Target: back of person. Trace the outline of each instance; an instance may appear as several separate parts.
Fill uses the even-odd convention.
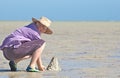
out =
[[[31,59],[30,63],[27,68],[26,71],[31,72],[36,72],[40,70],[42,71],[44,70],[44,66],[42,64],[41,55],[43,50],[45,46],[45,41],[41,38],[41,34],[43,33],[48,34],[52,34],[52,29],[51,31],[49,27],[51,23],[51,22],[48,18],[44,17],[41,17],[40,20],[38,20],[34,18],[32,18],[32,20],[33,22],[28,25],[17,29],[12,33],[5,38],[1,46],[0,47],[0,48],[3,52],[3,54],[7,60],[10,60],[9,64],[11,69],[11,71],[16,71],[17,69],[17,63],[22,60],[26,59],[26,57],[29,58],[28,56],[31,56]],[[38,68],[39,69],[36,69],[35,64],[37,64]]]

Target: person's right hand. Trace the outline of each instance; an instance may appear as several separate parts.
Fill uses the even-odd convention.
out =
[[[43,65],[38,69],[41,71],[45,71],[46,67]]]

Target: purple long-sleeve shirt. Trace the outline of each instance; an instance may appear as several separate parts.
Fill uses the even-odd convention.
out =
[[[32,23],[28,25],[15,30],[15,31],[5,38],[1,46],[0,45],[0,49],[3,49],[5,47],[9,47],[14,46],[14,48],[18,48],[22,43],[23,42],[35,40],[41,39],[40,35],[40,31],[39,31],[34,23]]]

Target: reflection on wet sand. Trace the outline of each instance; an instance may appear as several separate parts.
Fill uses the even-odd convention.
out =
[[[42,78],[43,78],[41,74],[42,73],[35,73],[25,72],[21,71],[23,72],[9,72],[11,71],[7,72],[8,73],[4,72],[3,75],[0,75],[0,78],[39,78],[37,77]]]

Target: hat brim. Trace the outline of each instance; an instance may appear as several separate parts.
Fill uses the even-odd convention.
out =
[[[47,28],[46,32],[44,33],[47,34],[52,34],[53,32],[51,29],[46,26]],[[32,18],[32,20],[34,23],[38,22],[42,23],[40,21],[34,18]]]
[[[47,27],[46,33],[45,31],[44,33],[48,34],[52,34],[54,32],[49,28]]]

